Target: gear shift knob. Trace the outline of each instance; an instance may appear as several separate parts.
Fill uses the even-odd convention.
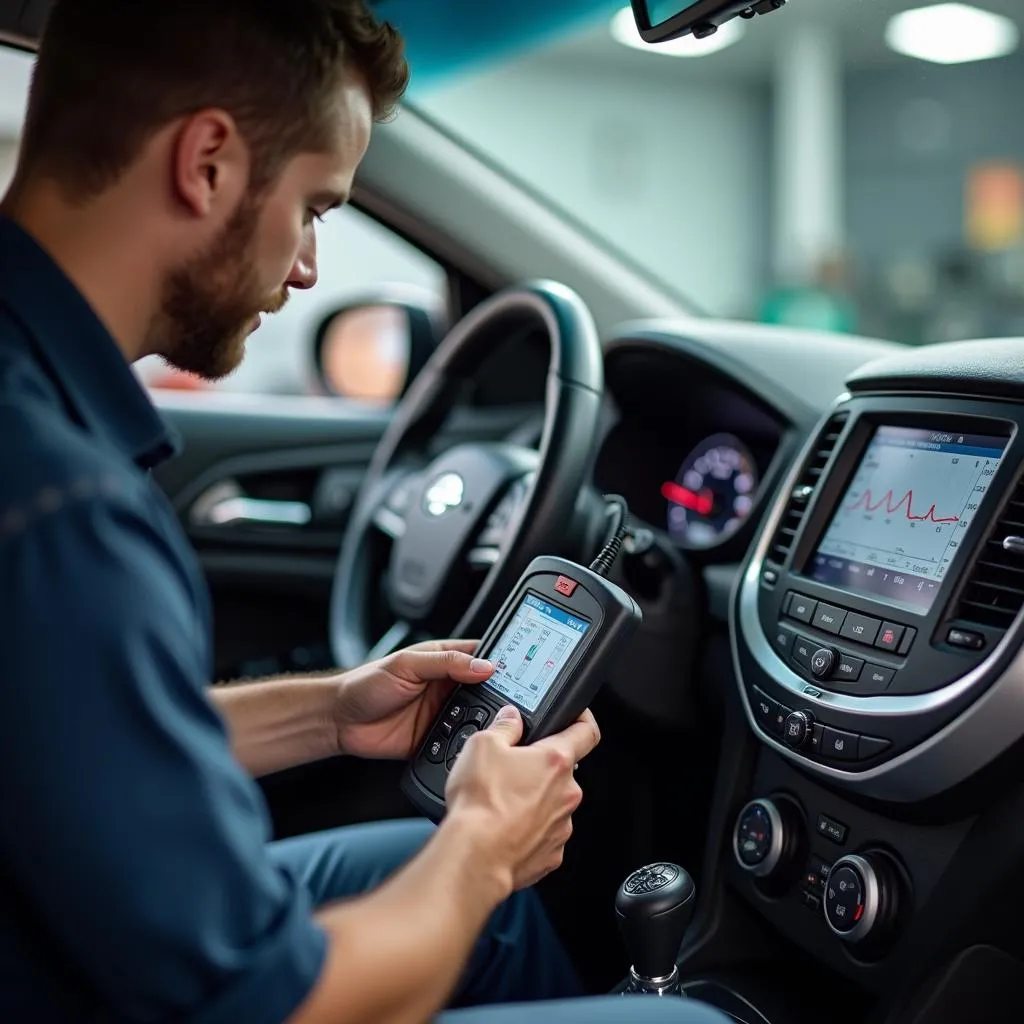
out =
[[[674,863],[658,862],[644,867],[634,872],[624,881],[617,894],[615,902],[616,915],[631,959],[631,991],[671,994],[678,991],[678,974],[676,958],[686,930],[692,918],[696,903],[696,890],[692,879],[686,871]]]

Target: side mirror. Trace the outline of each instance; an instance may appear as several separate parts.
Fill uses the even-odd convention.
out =
[[[330,395],[381,404],[391,404],[402,396],[446,332],[446,317],[440,303],[433,294],[394,288],[362,295],[331,311],[321,322],[314,339],[313,361],[317,379],[323,392]]]

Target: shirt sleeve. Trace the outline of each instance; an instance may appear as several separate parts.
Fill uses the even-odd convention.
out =
[[[304,886],[267,857],[268,816],[258,788],[233,758],[225,726],[207,698],[207,624],[197,610],[186,567],[143,504],[106,497],[67,504],[0,541],[0,700],[0,859],[36,923],[103,1018],[210,1024],[280,1024],[302,1003],[321,971],[327,940],[314,921]]]

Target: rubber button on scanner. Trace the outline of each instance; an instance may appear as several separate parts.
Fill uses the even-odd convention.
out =
[[[474,725],[479,729],[483,729],[490,719],[491,713],[486,707],[480,706],[474,706],[469,711],[467,717],[467,722]]]
[[[478,731],[478,727],[473,724],[467,724],[462,726],[456,734],[451,742],[449,754],[452,759],[457,758],[461,753],[467,741],[474,733]]]
[[[447,737],[437,730],[431,737],[425,749],[426,758],[430,763],[437,764],[444,760],[446,745],[447,747]]]
[[[461,721],[465,714],[466,708],[463,703],[451,703],[445,711],[444,716],[445,720],[450,723],[455,724]]]

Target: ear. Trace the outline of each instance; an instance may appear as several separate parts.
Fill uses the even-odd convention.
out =
[[[172,181],[177,198],[192,215],[204,218],[220,209],[234,209],[247,187],[249,172],[248,151],[233,118],[223,110],[212,109],[196,112],[183,121],[177,135],[173,151]]]

